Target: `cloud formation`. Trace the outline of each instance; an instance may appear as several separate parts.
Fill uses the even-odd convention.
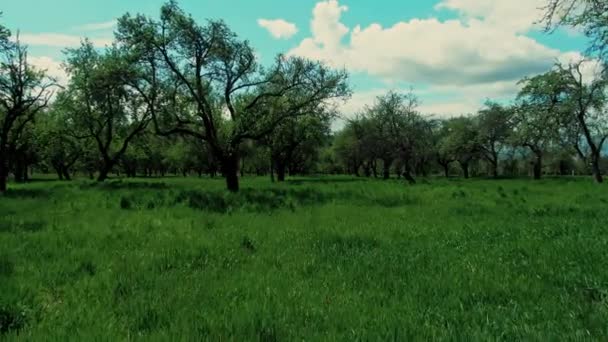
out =
[[[274,38],[279,39],[288,39],[295,35],[298,31],[297,26],[292,23],[282,19],[276,19],[272,20],[266,19],[258,19],[258,25],[267,30]]]
[[[23,43],[33,46],[40,46],[64,48],[67,47],[78,47],[84,38],[78,35],[74,35],[54,33],[21,33],[19,36],[19,40]],[[102,47],[112,45],[112,38],[107,38],[103,37],[101,38],[89,38],[95,47]]]
[[[349,28],[341,21],[341,17],[348,11],[348,7],[341,5],[338,0],[324,0],[315,5],[311,22],[311,36],[301,41],[289,54],[323,61],[334,67],[345,68],[352,72],[365,74],[382,80],[390,87],[397,83],[420,84],[430,84],[432,89],[449,89],[468,103],[482,103],[485,98],[493,96],[493,90],[504,89],[496,95],[511,96],[518,90],[515,84],[520,78],[546,71],[564,53],[543,45],[525,34],[536,29],[535,22],[542,17],[542,0],[481,1],[477,0],[444,0],[434,7],[438,11],[446,10],[458,13],[458,18],[442,21],[435,18],[420,19],[398,22],[388,28],[376,23],[363,27],[359,25]],[[448,104],[436,105],[429,104],[426,108],[449,112]],[[471,106],[454,105],[454,114]]]
[[[39,70],[44,70],[48,76],[52,77],[56,80],[58,84],[63,86],[67,85],[69,78],[62,66],[62,63],[55,60],[47,56],[41,56],[37,57],[33,56],[28,56],[28,62],[32,65]]]
[[[111,21],[96,23],[91,23],[82,25],[74,28],[74,30],[85,31],[100,31],[113,29],[117,24],[117,20],[111,20]]]

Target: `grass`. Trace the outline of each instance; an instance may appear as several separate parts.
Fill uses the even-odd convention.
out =
[[[15,186],[0,201],[0,340],[52,340],[85,339],[124,340],[248,340],[271,341],[312,340],[606,340],[608,336],[608,189],[583,179],[449,181],[436,179],[412,187],[396,180],[386,182],[342,177],[317,179],[303,178],[284,184],[271,185],[265,178],[244,178],[241,194],[224,193],[222,180],[181,179],[112,181],[102,185],[81,181],[70,183],[44,182]]]

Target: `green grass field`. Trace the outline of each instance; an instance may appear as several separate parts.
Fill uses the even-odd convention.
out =
[[[161,180],[116,180],[100,185],[85,181],[63,183],[47,181],[13,186],[0,203],[0,339],[52,340],[83,339],[123,340],[136,339],[267,341],[317,340],[608,340],[608,188],[594,184],[589,179],[445,181],[436,178],[412,187],[396,180],[386,182],[340,177],[336,178],[303,178],[273,185],[265,178],[243,178],[243,191],[236,195],[224,192],[223,180],[169,178]]]

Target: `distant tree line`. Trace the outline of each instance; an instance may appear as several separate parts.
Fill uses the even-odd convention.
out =
[[[413,185],[418,178],[433,174],[494,177],[530,174],[537,180],[545,174],[588,174],[601,183],[606,170],[605,143],[608,138],[607,77],[604,67],[587,80],[588,61],[557,65],[546,73],[521,80],[520,94],[509,103],[489,101],[477,113],[446,119],[421,113],[415,93],[387,92],[348,121],[340,131],[330,129],[338,116],[337,105],[351,96],[346,73],[306,59],[278,55],[272,65],[263,68],[249,42],[242,40],[221,21],[209,21],[202,25],[171,1],[161,7],[160,18],[127,14],[120,18],[113,45],[101,50],[85,39],[78,48],[66,50],[65,68],[70,80],[63,87],[28,62],[27,49],[0,24],[0,192],[4,192],[10,175],[18,182],[27,181],[32,170],[55,173],[60,180],[70,180],[77,173],[102,181],[112,175],[134,177],[205,175],[223,177],[230,192],[239,190],[239,178],[248,174],[267,175],[274,181],[284,181],[287,175],[319,173],[347,174],[388,179],[397,175]],[[587,52],[604,66],[606,39],[604,19],[607,9],[596,1],[549,1],[544,20],[548,31],[559,25],[579,26],[594,43]]]

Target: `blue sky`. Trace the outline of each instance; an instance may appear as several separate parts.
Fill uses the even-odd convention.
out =
[[[422,100],[422,111],[442,116],[458,115],[476,111],[487,97],[505,101],[517,94],[517,79],[547,70],[557,60],[566,62],[580,57],[586,43],[584,37],[573,30],[561,30],[549,36],[532,24],[543,14],[538,10],[544,0],[323,0],[302,0],[285,2],[278,0],[181,0],[179,4],[201,22],[207,18],[222,18],[243,38],[250,40],[264,63],[270,63],[275,55],[280,52],[322,60],[335,67],[345,67],[350,71],[354,94],[352,99],[341,107],[345,115],[350,115],[388,89],[405,90],[412,86]],[[63,48],[77,45],[80,37],[89,36],[101,47],[111,40],[114,20],[126,12],[157,15],[163,0],[57,0],[51,1],[33,0],[7,1],[0,6],[4,14],[0,21],[15,32],[19,30],[22,40],[29,45],[32,61],[58,77],[64,77],[60,69]]]

